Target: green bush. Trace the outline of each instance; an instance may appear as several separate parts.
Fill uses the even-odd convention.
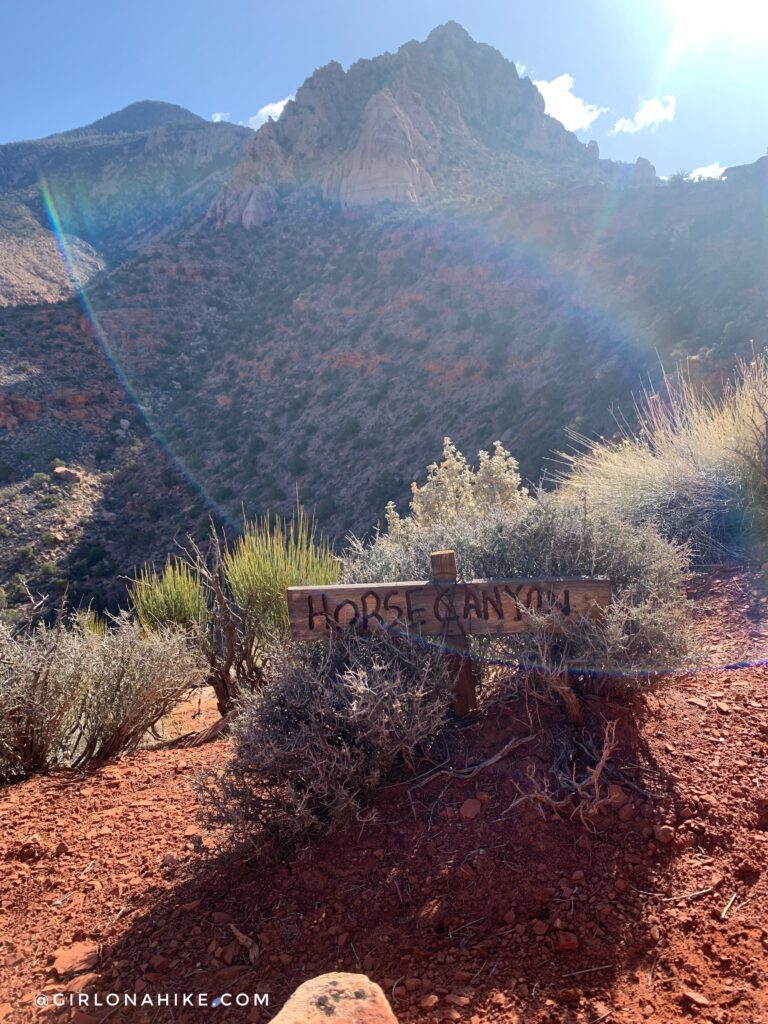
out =
[[[287,521],[266,517],[245,523],[243,534],[230,545],[223,545],[214,533],[205,552],[194,543],[183,557],[169,560],[161,573],[146,567],[131,587],[131,603],[146,629],[176,625],[196,633],[209,665],[208,683],[215,689],[221,714],[227,714],[240,694],[262,686],[270,648],[275,638],[287,639],[288,629],[287,588],[294,585],[332,583],[338,579],[339,563],[325,540],[316,536],[314,522],[300,509]]]
[[[398,764],[413,768],[418,748],[435,738],[445,719],[453,679],[439,651],[384,637],[339,636],[333,646],[283,647],[270,662],[267,685],[243,701],[240,715],[233,725],[234,753],[223,772],[209,777],[203,788],[204,799],[216,820],[228,826],[239,839],[289,844],[329,830],[359,816],[367,799]]]
[[[182,634],[168,630],[149,633],[123,617],[111,630],[90,628],[81,622],[61,623],[18,636],[0,624],[0,778],[7,780],[60,766],[82,766],[107,759],[137,746],[148,729],[167,713],[191,687],[201,682],[201,671]]]
[[[317,538],[314,523],[302,510],[298,510],[287,522],[277,517],[273,522],[267,517],[246,523],[243,533],[224,554],[223,563],[226,579],[233,598],[241,609],[248,608],[258,622],[258,634],[264,644],[275,635],[288,635],[288,617],[286,590],[289,586],[329,584],[337,581],[339,572],[339,562],[325,539]]]
[[[206,596],[198,573],[180,558],[169,558],[160,574],[153,567],[145,566],[130,587],[129,592],[131,605],[145,629],[174,626],[186,630],[195,630],[204,624],[207,616]]]

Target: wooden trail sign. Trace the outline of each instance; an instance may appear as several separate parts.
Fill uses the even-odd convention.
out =
[[[561,629],[569,619],[585,616],[599,617],[611,602],[611,585],[609,580],[576,578],[544,579],[509,579],[457,581],[454,551],[432,552],[432,580],[389,583],[292,587],[287,590],[289,620],[293,637],[300,640],[320,639],[334,628],[347,626],[362,631],[375,631],[383,628],[441,636],[455,649],[466,649],[471,636],[501,636],[525,631],[533,626],[532,613],[551,615],[554,627]],[[474,682],[468,685],[466,679],[470,664],[468,658],[461,658],[467,668],[458,674],[456,706],[459,713],[466,713],[474,704]]]

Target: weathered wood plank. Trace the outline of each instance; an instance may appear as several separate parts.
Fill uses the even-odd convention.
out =
[[[450,655],[456,675],[455,686],[454,710],[458,717],[464,717],[477,708],[475,669],[467,654],[470,644],[468,636],[462,633],[461,635],[445,638],[445,645],[461,653]],[[456,556],[453,550],[433,551],[430,556],[432,579],[435,585],[456,584],[458,578]]]
[[[453,583],[434,581],[404,581],[385,584],[368,584],[292,587],[287,590],[289,616],[293,637],[306,640],[322,638],[334,625],[352,625],[364,631],[385,627],[445,636],[484,636],[505,635],[525,631],[531,624],[530,612],[552,613],[554,619],[563,625],[570,619],[586,615],[598,617],[611,602],[611,583],[607,580],[575,578],[545,579],[516,578]]]

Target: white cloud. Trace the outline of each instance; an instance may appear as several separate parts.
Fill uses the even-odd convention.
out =
[[[527,67],[524,63],[516,61],[515,66],[517,72],[520,77],[524,77],[527,72]]]
[[[214,112],[211,116],[211,121],[215,123],[226,122],[230,120],[231,116],[229,112]]]
[[[668,95],[640,101],[637,111],[632,118],[621,118],[614,125],[609,134],[614,135],[624,133],[632,134],[645,129],[655,130],[658,125],[664,122],[670,122],[674,119],[676,102],[675,96]]]
[[[697,168],[692,171],[687,175],[687,179],[694,181],[705,179],[718,179],[722,177],[726,169],[717,162]]]
[[[248,125],[255,130],[265,123],[271,118],[275,119],[279,118],[285,106],[293,97],[289,96],[279,101],[267,104],[260,108],[257,113],[248,119]]]
[[[586,102],[572,93],[574,78],[568,73],[559,76],[551,81],[533,81],[544,98],[546,113],[561,122],[567,130],[575,131],[587,129],[602,114],[609,110]]]

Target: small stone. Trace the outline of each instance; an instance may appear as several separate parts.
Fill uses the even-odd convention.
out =
[[[99,981],[100,975],[96,973],[91,972],[77,976],[69,981],[65,987],[65,991],[72,993],[78,993],[93,986]]]
[[[565,988],[557,991],[557,999],[561,1002],[572,1003],[576,1003],[579,1001],[581,994],[580,990],[575,988],[571,989]]]
[[[448,1005],[463,1006],[467,1006],[471,1003],[469,997],[453,993],[446,995],[444,1000]]]
[[[230,914],[222,911],[216,911],[212,913],[212,919],[214,923],[221,924],[226,924],[230,923],[232,919]]]
[[[585,879],[585,872],[580,869],[574,871],[571,877],[573,882],[583,882]]]
[[[59,976],[78,973],[89,970],[96,965],[99,955],[99,948],[97,944],[92,942],[78,942],[69,947],[56,951],[53,967]]]
[[[174,855],[170,853],[165,853],[162,859],[163,865],[170,868],[174,867],[178,863],[177,859]]]
[[[668,824],[655,826],[654,832],[654,836],[659,843],[666,845],[672,842],[674,838],[675,832],[674,828]]]
[[[544,936],[548,932],[549,928],[548,922],[540,920],[536,920],[533,925],[532,928],[533,933],[537,936]]]
[[[619,810],[618,817],[621,822],[630,822],[634,817],[635,812],[633,804],[630,802],[626,802]]]
[[[722,714],[730,714],[732,709],[729,706],[722,702],[716,702],[716,707],[718,711]]]
[[[579,940],[575,933],[567,931],[561,931],[557,933],[555,940],[555,950],[562,953],[569,952],[575,952],[579,947]]]
[[[415,991],[421,987],[421,982],[419,978],[413,977],[409,977],[405,979],[404,985],[407,991],[411,992]]]
[[[510,909],[503,914],[503,919],[506,924],[514,924],[516,921],[516,914],[514,910]]]
[[[419,1003],[420,1008],[424,1010],[431,1010],[435,1008],[439,1002],[439,995],[431,993],[422,998]]]
[[[53,469],[53,474],[56,480],[70,482],[80,482],[82,479],[82,474],[80,471],[64,466],[58,466]]]
[[[482,804],[480,800],[475,798],[468,798],[462,803],[460,810],[460,815],[463,820],[472,820],[481,812]]]
[[[682,992],[682,997],[695,1005],[702,1007],[707,1007],[711,1005],[710,1000],[702,994],[692,990],[687,989]]]

